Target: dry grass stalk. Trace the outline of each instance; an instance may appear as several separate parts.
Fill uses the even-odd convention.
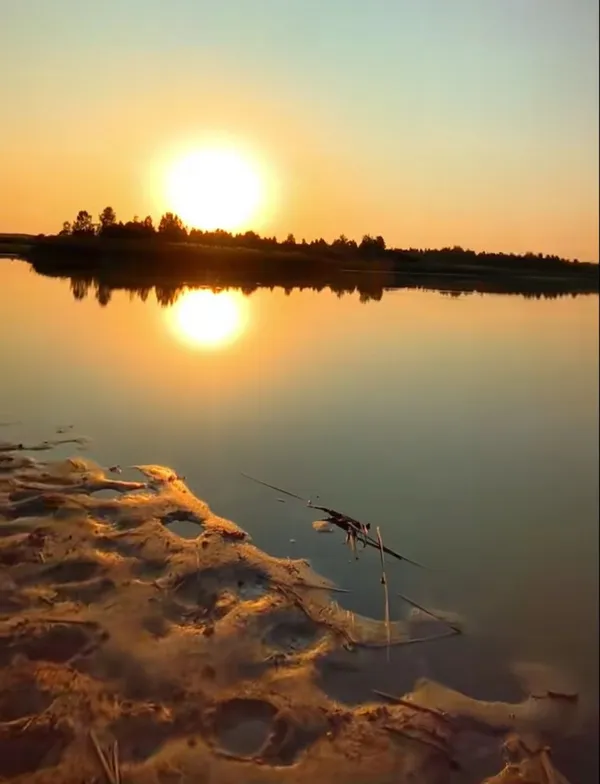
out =
[[[391,702],[419,711],[429,714],[441,719],[446,719],[448,718],[447,714],[439,710],[422,705],[411,700],[400,697],[378,690],[373,690],[373,693]]]
[[[396,595],[412,606],[428,615],[439,622],[447,626],[456,634],[460,634],[461,632],[460,628],[449,622],[448,620],[441,617],[417,603],[408,597],[398,592]]]
[[[389,732],[424,745],[436,750],[446,757],[450,765],[454,769],[459,769],[459,765],[452,756],[449,748],[432,737],[424,737],[423,735],[411,732],[406,729],[384,724],[383,727]]]
[[[385,569],[384,548],[381,533],[379,527],[376,528],[377,539],[380,555],[382,572],[381,579],[381,583],[384,589],[385,616],[385,620],[387,639],[387,657],[389,662],[391,635],[390,617],[389,602],[389,595],[387,579]]]
[[[245,478],[283,494],[303,502],[310,508],[325,512],[329,517],[328,522],[332,523],[346,532],[347,536],[353,536],[361,539],[365,547],[368,546],[379,549],[379,545],[377,541],[368,535],[369,526],[349,516],[330,508],[314,504],[310,500],[279,487],[262,481],[246,474],[242,473]],[[420,568],[424,568],[422,564],[408,558],[385,546],[382,546],[385,553],[398,560],[404,561]]]
[[[90,737],[99,760],[109,784],[121,784],[121,776],[118,758],[118,745],[117,740],[113,743],[112,754],[110,757],[103,751],[93,730],[90,730]]]

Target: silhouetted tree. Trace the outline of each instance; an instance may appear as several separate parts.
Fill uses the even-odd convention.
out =
[[[256,232],[252,231],[246,231],[244,234],[238,235],[239,243],[240,246],[247,247],[251,249],[258,249],[261,245],[262,240],[260,236]]]
[[[332,248],[341,251],[353,251],[357,249],[357,244],[355,240],[350,240],[343,234],[336,239],[332,242]]]
[[[162,217],[159,224],[158,232],[163,238],[174,242],[183,240],[187,238],[187,232],[181,219],[176,215],[170,212],[166,212]]]
[[[62,225],[62,228],[60,232],[59,231],[59,236],[67,236],[72,234],[72,226],[70,222],[68,221],[64,221]]]
[[[386,244],[384,238],[379,235],[375,237],[368,235],[364,235],[358,249],[361,254],[368,256],[373,256],[382,255],[386,249]]]
[[[321,238],[311,241],[310,246],[309,246],[312,250],[321,252],[325,251],[329,249],[329,244],[322,238]]]
[[[95,234],[95,227],[91,215],[85,210],[80,210],[72,226],[72,234],[76,236],[90,236]]]
[[[99,227],[98,234],[104,234],[109,233],[110,229],[116,224],[116,216],[115,212],[113,208],[109,206],[106,206],[99,216]]]
[[[142,222],[137,215],[131,220],[124,224],[120,223],[107,228],[106,232],[107,236],[118,237],[129,240],[149,239],[156,234],[153,223],[152,218],[148,215]]]

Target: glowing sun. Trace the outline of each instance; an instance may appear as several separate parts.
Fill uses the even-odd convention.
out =
[[[208,348],[216,348],[232,342],[242,333],[246,323],[246,301],[241,293],[225,291],[216,293],[207,289],[191,290],[184,293],[167,313],[171,327],[177,336],[193,346]]]
[[[256,166],[241,153],[233,149],[215,147],[196,150],[175,162],[170,168],[167,178],[167,197],[172,209],[190,226],[207,230],[221,229],[236,230],[248,225],[256,216],[262,205],[264,194],[263,180]]]

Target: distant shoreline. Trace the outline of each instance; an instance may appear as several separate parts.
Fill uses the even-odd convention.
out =
[[[368,252],[340,250],[336,247],[279,243],[267,249],[201,243],[192,241],[170,242],[158,237],[138,239],[109,238],[94,236],[52,236],[0,235],[0,256],[14,256],[29,262],[38,273],[55,277],[88,278],[110,288],[134,288],[156,285],[196,285],[239,288],[264,286],[299,287],[325,287],[371,291],[377,300],[377,290],[404,288],[422,288],[443,291],[521,294],[526,295],[599,294],[599,265],[588,262],[570,262],[557,257],[517,256],[506,254],[478,254],[458,248],[422,251],[387,249]]]

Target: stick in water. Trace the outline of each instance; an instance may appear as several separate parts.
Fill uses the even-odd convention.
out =
[[[326,512],[329,516],[329,522],[344,530],[347,534],[352,532],[356,536],[360,537],[364,545],[379,549],[379,543],[367,534],[368,526],[357,520],[334,509],[314,504],[310,500],[276,486],[242,473],[245,478],[271,489],[284,494],[301,501],[311,508]],[[399,560],[404,561],[420,568],[425,568],[423,565],[385,546],[382,546],[384,552],[390,556]]]
[[[383,543],[379,527],[376,528],[377,539],[380,555],[382,572],[381,579],[381,583],[384,589],[385,613],[385,619],[387,638],[387,658],[389,662],[391,635],[389,601],[389,596],[387,579],[385,569],[384,550]]]
[[[425,613],[434,619],[448,626],[454,633],[459,634],[461,633],[461,629],[456,625],[449,622],[448,620],[441,617],[417,603],[408,597],[398,592],[397,596],[409,604]]]

